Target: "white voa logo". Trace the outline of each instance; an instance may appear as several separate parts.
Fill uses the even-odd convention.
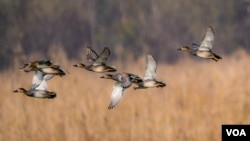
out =
[[[229,136],[233,135],[231,136],[246,136],[246,133],[244,129],[239,129],[241,130],[237,129],[226,129],[227,135]]]

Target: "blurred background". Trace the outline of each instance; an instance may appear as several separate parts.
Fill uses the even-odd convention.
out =
[[[0,140],[110,140],[181,140],[185,141],[198,140],[210,141],[220,140],[221,124],[227,123],[236,124],[243,124],[250,123],[250,101],[249,97],[250,91],[248,87],[250,83],[249,53],[250,49],[250,0],[174,0],[105,0],[0,0],[0,79],[1,91],[0,100]],[[151,53],[158,61],[157,78],[167,83],[167,87],[160,89],[152,89],[135,91],[131,88],[125,91],[124,97],[115,109],[109,110],[107,108],[112,90],[113,81],[98,79],[101,75],[77,68],[72,67],[73,63],[86,62],[86,46],[90,46],[99,53],[106,46],[110,48],[111,54],[107,64],[116,66],[119,71],[126,71],[143,76],[146,62],[146,54]],[[11,92],[18,87],[29,88],[33,74],[21,72],[17,69],[23,64],[38,59],[52,59],[70,72],[63,78],[57,77],[48,82],[50,90],[57,92],[58,98],[51,100],[44,100],[31,98],[20,94],[16,95]],[[215,43],[214,52],[223,57],[218,63],[195,57],[176,50],[182,45],[189,45],[200,42],[205,33],[207,26],[212,26],[215,31]]]
[[[174,1],[166,0],[139,0],[135,1],[129,0],[111,0],[107,1],[89,0],[74,0],[70,1],[62,0],[24,0],[20,1],[12,0],[0,0],[0,17],[1,21],[0,28],[1,38],[0,36],[1,50],[0,54],[1,64],[0,69],[3,70],[11,66],[15,57],[21,61],[26,60],[26,57],[38,53],[50,58],[51,50],[58,50],[59,48],[65,52],[68,59],[75,59],[83,55],[82,49],[88,45],[100,50],[105,46],[108,46],[114,50],[111,58],[115,59],[119,58],[124,60],[131,56],[134,60],[146,51],[158,56],[159,61],[171,63],[177,61],[179,57],[175,51],[181,44],[189,45],[193,42],[199,43],[205,32],[206,26],[213,25],[216,35],[215,50],[221,53],[230,54],[240,48],[249,51],[250,38],[250,33],[249,29],[250,21],[249,15],[250,11],[250,5],[249,0],[188,0],[184,1],[178,0]]]

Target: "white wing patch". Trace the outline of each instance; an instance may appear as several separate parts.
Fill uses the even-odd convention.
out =
[[[43,79],[38,87],[34,88],[37,90],[48,90],[48,86],[46,81],[47,80]]]
[[[51,79],[56,75],[53,74],[45,74],[43,78],[46,82],[47,81]]]
[[[33,77],[31,88],[32,89],[47,90],[48,88],[46,80],[47,81],[51,79],[56,75],[52,74],[46,74],[38,70],[36,72],[35,70],[35,75]]]
[[[115,107],[119,102],[122,98],[124,91],[125,88],[122,87],[120,82],[116,82],[114,86],[113,85],[113,89],[112,91],[110,103],[108,107],[108,109],[111,109]]]
[[[144,77],[143,79],[146,80],[155,79],[156,76],[156,72],[157,64],[155,60],[152,56],[153,55],[148,55],[147,58],[147,64]]]
[[[33,77],[31,88],[32,89],[34,89],[40,85],[43,79],[43,73],[40,71],[35,71],[35,73]]]
[[[202,41],[201,40],[201,44],[199,50],[203,51],[212,50],[214,43],[214,32],[212,28],[213,27],[208,27],[206,31],[205,35]]]

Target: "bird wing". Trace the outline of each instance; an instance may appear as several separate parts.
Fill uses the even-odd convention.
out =
[[[30,62],[24,64],[24,65],[19,68],[21,70],[25,70],[23,71],[27,72],[33,71],[39,68],[45,68],[55,65],[51,60],[41,60],[37,61],[38,60]]]
[[[35,73],[33,77],[32,82],[31,89],[34,89],[38,87],[41,83],[43,79],[44,73],[38,70],[36,71],[35,72]]]
[[[155,60],[152,55],[148,55],[147,58],[147,65],[145,70],[145,74],[143,79],[146,80],[151,79],[155,79],[156,75],[156,72],[157,64]]]
[[[38,88],[44,80],[45,82],[51,79],[56,75],[52,74],[46,74],[38,70],[37,71],[36,69],[35,74],[33,77],[31,88],[32,89],[37,89],[37,86]],[[42,84],[43,85],[39,88],[43,87],[47,89],[48,89],[48,86],[45,86],[48,84]]]
[[[23,64],[21,67],[18,68],[21,70],[25,70],[25,68],[27,68],[32,64],[30,62],[28,63]]]
[[[56,75],[54,74],[45,74],[43,77],[44,80],[47,81],[51,79]]]
[[[34,88],[37,90],[46,90],[47,91],[48,90],[48,86],[46,81],[47,80],[43,79],[38,87]]]
[[[118,104],[122,97],[124,93],[125,88],[123,88],[120,82],[116,82],[114,86],[113,87],[112,93],[111,96],[110,103],[108,107],[108,109],[112,109],[113,108]]]
[[[56,65],[58,66],[50,67],[52,68],[56,70],[57,70],[59,75],[62,76],[67,75],[65,74],[70,73],[68,71],[61,67],[62,66]]]
[[[98,57],[93,64],[94,65],[103,65],[104,64],[105,65],[107,60],[110,55],[110,50],[106,47],[105,47],[102,52]]]
[[[201,44],[199,50],[205,51],[209,51],[212,50],[214,43],[214,31],[212,27],[210,26],[208,27],[207,28],[207,29],[203,39],[202,38]]]
[[[87,47],[87,60],[90,61],[88,62],[92,64],[96,59],[98,56],[98,55],[91,47]]]

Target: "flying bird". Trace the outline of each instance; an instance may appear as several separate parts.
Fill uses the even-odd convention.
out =
[[[49,91],[48,88],[47,81],[51,79],[55,76],[57,75],[62,76],[66,75],[66,71],[59,65],[55,63],[50,60],[41,60],[37,61],[38,60],[30,62],[29,62],[22,65],[19,69],[22,70],[27,73],[33,71],[34,73],[34,75],[32,79],[32,83],[30,89],[26,90],[25,88],[19,88],[13,91],[13,92],[18,93],[23,93],[28,96],[32,97],[41,98],[54,98],[56,97],[56,93],[52,91]]]
[[[38,70],[44,73],[49,74],[57,75],[62,76],[66,75],[66,71],[59,65],[55,63],[50,60],[42,60],[36,61],[38,60],[27,63],[23,64],[24,65],[19,68],[19,69],[24,71],[25,72],[29,72]]]
[[[108,58],[110,55],[110,51],[108,47],[105,47],[102,52],[98,55],[92,48],[88,47],[87,48],[87,59],[89,63],[89,65],[86,65],[82,63],[75,64],[72,66],[76,67],[83,68],[89,71],[100,73],[109,72],[115,72],[116,70],[115,68],[107,65],[106,62]]]
[[[145,71],[144,78],[143,76],[143,81],[137,84],[137,87],[134,87],[135,91],[137,89],[143,89],[156,87],[158,88],[165,87],[166,85],[165,83],[160,81],[156,80],[156,74],[157,64],[155,60],[152,55],[147,55],[147,65]]]
[[[187,46],[183,46],[180,48],[178,48],[178,50],[183,51],[187,51],[191,54],[195,56],[196,56],[207,59],[211,59],[217,62],[220,58],[221,59],[223,58],[213,52],[212,50],[214,45],[214,31],[212,27],[210,25],[208,28],[207,26],[206,32],[202,40],[201,41],[200,45],[193,43],[191,48]]]
[[[119,103],[123,96],[125,89],[129,88],[133,82],[134,83],[136,84],[138,83],[142,81],[142,80],[139,76],[135,75],[136,74],[121,72],[123,73],[111,74],[107,74],[99,78],[111,79],[115,81],[117,81],[116,82],[113,87],[110,100],[110,105],[109,103],[108,109],[112,109],[113,108]]]
[[[52,91],[48,91],[48,88],[47,81],[50,77],[51,76],[46,76],[46,74],[44,74],[38,70],[35,73],[34,77],[33,78],[31,88],[28,90],[27,90],[24,88],[19,88],[13,91],[15,93],[22,93],[28,96],[38,98],[47,98],[51,99],[56,97],[56,93]]]

